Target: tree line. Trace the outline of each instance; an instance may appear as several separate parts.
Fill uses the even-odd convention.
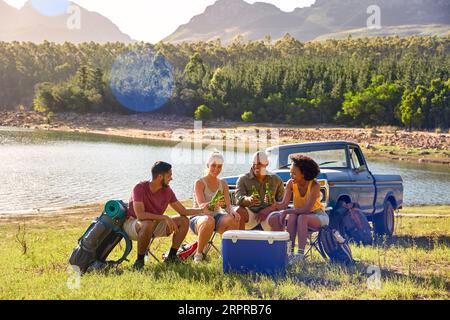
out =
[[[79,112],[129,112],[115,98],[108,84],[111,67],[118,55],[131,50],[149,49],[166,58],[172,67],[174,88],[171,97],[158,112],[191,116],[204,120],[220,118],[250,122],[272,122],[300,125],[327,123],[341,123],[366,126],[387,125],[402,125],[408,128],[428,129],[449,127],[450,103],[450,37],[405,37],[369,38],[300,42],[287,35],[273,44],[271,40],[245,42],[238,38],[226,47],[218,41],[179,44],[159,43],[155,45],[140,43],[131,44],[113,43],[104,44],[88,43],[77,45],[67,43],[60,45],[47,42],[39,45],[28,43],[0,43],[0,109],[15,108],[21,104],[42,112],[74,111]]]

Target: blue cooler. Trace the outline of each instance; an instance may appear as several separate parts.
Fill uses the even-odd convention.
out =
[[[290,243],[290,238],[289,233],[285,232],[244,231],[228,231],[223,234],[222,241],[223,268],[225,273],[233,272],[242,273],[259,273],[269,275],[285,274],[287,265],[288,253],[288,243]]]

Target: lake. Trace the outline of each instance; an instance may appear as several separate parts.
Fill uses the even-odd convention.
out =
[[[96,135],[42,131],[14,130],[0,127],[0,212],[20,212],[39,209],[63,207],[104,202],[110,199],[121,199],[128,200],[131,190],[137,182],[150,179],[150,170],[155,161],[161,160],[173,163],[173,180],[171,185],[179,199],[191,198],[193,182],[204,173],[204,167],[202,157],[206,157],[210,152],[198,150],[191,155],[189,149],[179,147],[176,143],[112,137]],[[369,161],[369,166],[373,173],[385,173],[400,174],[405,181],[405,205],[450,204],[450,166],[412,163],[377,161]],[[227,159],[222,176],[242,174],[250,169],[250,155],[244,152],[234,152],[228,151],[224,153]]]

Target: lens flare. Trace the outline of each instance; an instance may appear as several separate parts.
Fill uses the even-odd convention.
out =
[[[160,108],[171,98],[174,85],[172,69],[170,64],[162,54],[155,53],[150,49],[142,48],[126,52],[118,57],[113,64],[110,74],[109,81],[109,85],[112,93],[119,103],[127,109],[137,112],[149,112],[154,111]]]

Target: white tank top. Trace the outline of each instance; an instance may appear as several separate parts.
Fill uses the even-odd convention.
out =
[[[204,185],[205,186],[204,191],[204,197],[206,202],[210,202],[216,194],[217,192],[222,191],[223,193],[223,187],[222,182],[218,178],[219,188],[218,187],[217,191],[213,192],[210,190],[204,178],[200,179],[200,180]],[[194,187],[193,197],[194,201],[194,208],[198,208],[199,207],[195,192],[195,185]]]

